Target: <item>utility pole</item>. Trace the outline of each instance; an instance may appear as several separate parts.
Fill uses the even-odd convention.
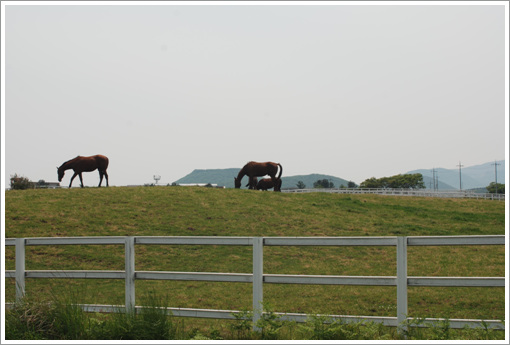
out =
[[[433,188],[434,192],[436,188],[435,181],[435,170],[433,167],[432,172],[432,176]]]
[[[463,167],[463,164],[462,166],[460,160],[458,165],[457,165],[459,168],[459,189],[462,190],[462,186],[461,173],[461,167]]]
[[[495,162],[492,164],[490,164],[495,166],[495,182],[496,190],[496,194],[498,194],[497,176],[497,166],[501,164],[497,163],[496,159]]]
[[[438,180],[437,171],[434,167],[432,170],[433,175],[434,191],[437,191],[438,189]]]

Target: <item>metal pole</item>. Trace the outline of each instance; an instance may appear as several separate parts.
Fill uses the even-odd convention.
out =
[[[254,237],[253,240],[253,331],[260,331],[260,329],[257,325],[258,320],[260,319],[263,311],[263,237]]]
[[[459,162],[459,166],[458,164],[459,170],[459,188],[462,192],[462,187],[461,172],[461,168],[463,165],[462,166],[460,160]]]
[[[16,292],[16,301],[18,302],[24,297],[25,293],[25,238],[16,238],[15,243],[15,270]]]
[[[493,165],[495,166],[495,180],[496,194],[498,194],[498,190],[497,177],[497,166],[501,164],[497,163],[497,161],[495,161]]]

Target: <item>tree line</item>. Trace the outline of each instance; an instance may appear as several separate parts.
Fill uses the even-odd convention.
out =
[[[401,174],[388,177],[377,178],[373,177],[365,180],[359,186],[350,180],[347,187],[342,185],[338,188],[359,188],[386,189],[425,189],[426,187],[423,180],[423,175],[419,173],[414,174]],[[488,193],[497,194],[505,194],[505,185],[503,184],[491,182],[486,188]],[[334,183],[327,179],[321,179],[313,182],[313,188],[335,188]],[[296,185],[298,189],[305,189],[306,185],[301,180]]]
[[[422,174],[411,174],[397,175],[389,177],[385,177],[377,179],[373,177],[364,181],[359,186],[350,180],[347,186],[342,185],[338,188],[375,188],[379,189],[384,188],[394,188],[417,189],[426,188],[424,183]],[[325,179],[319,179],[313,183],[313,188],[335,188],[334,184],[331,180]],[[305,189],[306,185],[301,180],[295,185],[300,189]]]
[[[424,189],[426,188],[424,183],[422,174],[418,173],[414,174],[402,174],[396,175],[389,177],[385,177],[377,179],[373,177],[362,182],[360,185],[361,188],[375,188],[384,189],[388,188],[415,189]]]

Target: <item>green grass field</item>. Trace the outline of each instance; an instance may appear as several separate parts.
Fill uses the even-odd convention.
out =
[[[324,193],[291,194],[245,190],[190,187],[112,187],[105,188],[5,191],[5,237],[124,236],[418,236],[445,235],[505,235],[505,203],[500,201],[379,196],[375,195],[343,195]],[[317,313],[356,315],[396,316],[396,287],[291,285],[264,284],[264,299],[276,312]],[[396,275],[396,253],[394,247],[265,247],[264,252],[264,273],[279,274],[369,275]],[[252,247],[216,246],[136,246],[136,270],[252,273]],[[503,288],[438,288],[409,287],[409,316],[501,320],[505,319],[505,293]],[[505,250],[503,246],[408,247],[408,276],[505,276]],[[153,290],[168,297],[168,306],[238,310],[251,309],[251,284],[181,281],[136,281],[137,295]],[[26,248],[26,269],[99,270],[124,270],[124,246],[37,246]],[[26,294],[42,296],[77,289],[81,303],[124,304],[124,282],[120,280],[65,280],[27,279]],[[15,294],[14,279],[6,279],[6,301],[13,301]],[[5,249],[6,269],[14,269],[14,247]]]

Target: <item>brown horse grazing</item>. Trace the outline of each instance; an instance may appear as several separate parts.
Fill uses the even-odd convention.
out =
[[[280,178],[282,174],[282,168],[281,164],[277,163],[269,162],[260,163],[251,161],[246,164],[240,171],[237,177],[234,178],[235,188],[240,188],[242,179],[245,175],[249,177],[249,189],[256,189],[256,183],[255,178],[267,175],[269,175],[274,184],[276,178]],[[278,171],[279,166],[279,176],[275,177]]]
[[[272,179],[268,178],[266,178],[259,181],[258,182],[255,189],[260,190],[266,191],[269,189],[274,188],[274,191],[281,191],[282,180],[280,178],[276,178],[276,185],[274,185]]]
[[[61,182],[63,177],[66,170],[70,169],[74,169],[74,174],[71,179],[69,186],[70,189],[74,179],[77,175],[79,176],[82,188],[84,187],[83,182],[82,176],[82,172],[90,172],[98,169],[100,177],[100,181],[98,187],[100,187],[104,176],[106,177],[106,186],[109,186],[108,182],[108,178],[107,169],[109,163],[109,159],[105,156],[101,155],[96,155],[94,156],[86,157],[78,156],[71,160],[65,162],[59,167],[57,167],[58,175],[58,181]]]

